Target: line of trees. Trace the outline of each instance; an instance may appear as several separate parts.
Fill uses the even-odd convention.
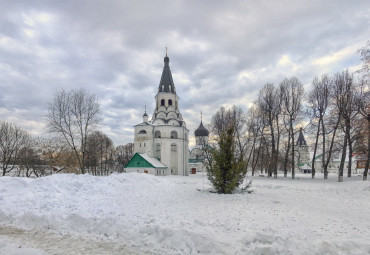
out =
[[[351,178],[353,166],[353,154],[362,155],[366,162],[362,180],[367,180],[370,155],[370,92],[369,87],[370,73],[370,41],[360,50],[363,66],[361,70],[352,75],[348,70],[331,75],[325,74],[320,77],[315,77],[312,82],[311,90],[305,93],[303,85],[296,77],[286,78],[276,86],[271,83],[266,83],[259,91],[258,96],[245,115],[240,108],[234,106],[227,110],[222,108],[212,117],[209,145],[204,144],[204,152],[209,179],[217,191],[221,193],[231,193],[240,185],[248,168],[254,176],[259,171],[267,176],[277,178],[279,169],[284,172],[284,178],[290,172],[293,180],[301,153],[296,146],[297,132],[303,128],[308,136],[313,152],[311,160],[311,168],[312,178],[315,178],[318,163],[324,174],[324,179],[328,179],[328,169],[335,156],[340,156],[340,162],[338,172],[338,182],[343,181],[345,163],[347,162],[347,176]]]
[[[302,83],[295,77],[285,79],[276,87],[270,83],[266,84],[260,91],[257,99],[247,114],[247,124],[250,147],[249,158],[251,171],[254,175],[257,168],[271,176],[277,177],[277,169],[283,170],[285,178],[289,169],[294,180],[298,156],[298,152],[296,148],[296,135],[300,127],[304,127],[305,131],[312,139],[313,156],[311,163],[312,178],[315,178],[317,159],[319,152],[321,157],[321,167],[324,173],[324,178],[328,178],[328,167],[334,155],[340,155],[339,175],[338,180],[343,181],[344,162],[348,160],[347,176],[351,178],[352,168],[352,157],[355,153],[360,154],[368,154],[368,142],[365,141],[364,136],[369,137],[369,131],[364,132],[363,125],[369,113],[369,91],[363,80],[355,81],[352,74],[346,71],[332,75],[325,75],[313,78],[312,89],[305,95]],[[367,165],[363,179],[366,179],[368,169]]]
[[[94,95],[89,95],[85,90],[81,89],[80,90],[62,91],[56,93],[54,98],[49,104],[47,117],[48,123],[48,131],[53,135],[52,138],[34,138],[26,131],[11,123],[0,121],[0,163],[3,177],[11,172],[13,176],[24,176],[28,177],[33,176],[38,177],[60,172],[100,175],[107,175],[114,171],[123,172],[123,167],[133,155],[133,144],[121,145],[115,148],[111,139],[105,133],[95,130],[100,122],[99,113],[100,105]]]
[[[49,138],[33,137],[26,131],[9,122],[0,121],[0,163],[2,176],[8,175],[20,177],[39,177],[59,173],[81,173],[78,158],[67,142],[61,138],[55,137]],[[85,165],[85,172],[94,175],[107,175],[113,172],[122,172],[124,166],[133,155],[133,144],[120,145],[115,148],[111,139],[103,133],[99,131],[93,131],[88,135]]]
[[[317,159],[316,155],[320,153],[320,167],[324,174],[324,178],[328,179],[328,167],[334,156],[340,156],[340,163],[338,171],[338,181],[342,183],[345,162],[347,161],[347,176],[352,177],[352,158],[355,153],[368,156],[363,178],[367,179],[369,163],[369,140],[370,133],[369,114],[370,106],[369,89],[363,79],[355,81],[353,75],[346,71],[332,75],[323,75],[319,78],[315,77],[312,82],[312,88],[306,95],[302,84],[296,77],[286,78],[277,86],[268,82],[259,92],[257,98],[245,115],[241,108],[234,106],[230,109],[221,108],[213,117],[210,127],[212,133],[208,144],[203,145],[208,178],[217,192],[222,193],[232,193],[242,184],[248,168],[254,176],[258,170],[267,176],[277,178],[279,169],[283,171],[286,178],[289,171],[293,180],[300,159],[299,150],[297,150],[297,132],[304,127],[310,139],[313,150],[311,165],[312,178],[315,178]]]

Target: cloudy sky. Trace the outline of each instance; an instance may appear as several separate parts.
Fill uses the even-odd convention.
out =
[[[47,105],[56,91],[84,88],[98,97],[101,104],[102,125],[98,128],[112,138],[116,145],[133,142],[133,125],[141,122],[145,104],[150,116],[154,110],[154,99],[161,76],[166,45],[174,81],[180,100],[180,110],[191,132],[195,130],[199,122],[202,109],[205,123],[209,123],[213,114],[222,106],[239,105],[245,110],[255,99],[258,91],[267,81],[277,84],[285,77],[297,76],[304,84],[308,91],[313,78],[324,73],[332,73],[348,69],[355,71],[362,65],[357,51],[370,39],[370,1],[314,1],[126,1],[122,0],[98,1],[66,1],[20,1],[4,0],[0,4],[0,120],[10,121],[38,136],[45,136],[45,117]]]

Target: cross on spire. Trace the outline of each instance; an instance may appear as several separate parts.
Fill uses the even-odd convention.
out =
[[[166,51],[166,58],[167,56],[167,50],[168,52],[167,46],[165,47]]]

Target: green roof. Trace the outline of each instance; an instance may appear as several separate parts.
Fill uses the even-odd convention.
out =
[[[203,159],[189,159],[189,163],[195,163],[202,162],[205,160]]]
[[[126,168],[167,168],[166,166],[161,163],[158,159],[149,157],[147,154],[143,153],[144,154],[136,153],[135,154],[130,160],[125,167]]]

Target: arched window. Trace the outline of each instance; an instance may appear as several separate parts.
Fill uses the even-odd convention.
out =
[[[161,132],[157,130],[156,132],[155,130],[155,138],[161,138]]]
[[[161,101],[161,106],[164,106],[165,104],[165,100],[163,98]]]
[[[171,138],[177,139],[178,137],[178,135],[176,131],[172,131],[171,134]]]
[[[172,100],[170,98],[168,101],[168,105],[171,106],[172,106]]]
[[[138,134],[146,134],[146,131],[144,130],[140,130]]]

